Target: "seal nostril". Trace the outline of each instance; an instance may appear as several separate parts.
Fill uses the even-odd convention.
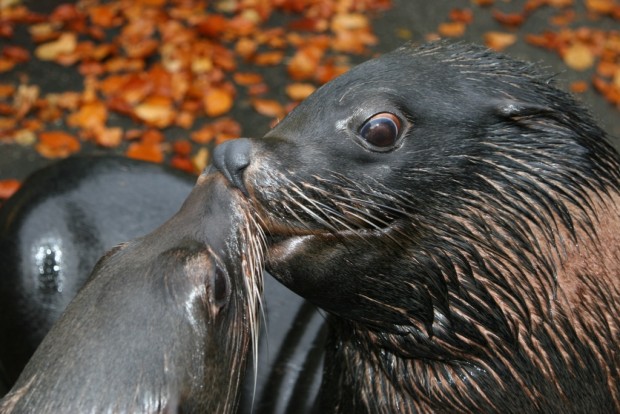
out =
[[[213,165],[236,187],[241,190],[244,194],[248,194],[243,181],[243,172],[251,162],[251,143],[249,139],[245,138],[239,138],[239,139],[228,141],[217,146],[214,151],[213,158]]]

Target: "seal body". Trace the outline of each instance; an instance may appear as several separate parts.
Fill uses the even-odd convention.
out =
[[[190,192],[196,178],[155,164],[114,156],[81,156],[66,159],[38,171],[26,179],[21,188],[0,210],[0,368],[0,381],[11,386],[42,339],[86,280],[96,262],[107,250],[120,243],[149,233],[173,215]]]
[[[114,248],[98,262],[89,280],[45,338],[25,368],[12,390],[0,404],[0,411],[9,413],[100,412],[234,412],[238,403],[245,364],[252,339],[257,333],[259,299],[262,283],[261,273],[262,241],[251,216],[237,190],[230,191],[219,174],[204,174],[178,213],[152,233]]]
[[[476,46],[436,43],[417,48],[406,46],[359,66],[317,90],[262,139],[233,141],[215,149],[214,164],[250,198],[268,235],[267,270],[288,287],[329,312],[329,335],[321,396],[322,412],[568,413],[620,412],[620,157],[584,109],[531,66]]]

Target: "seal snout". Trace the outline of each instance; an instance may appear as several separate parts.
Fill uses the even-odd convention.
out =
[[[249,139],[245,138],[240,138],[234,140],[228,141],[221,144],[215,148],[213,158],[213,165],[236,187],[246,195],[249,195],[243,181],[243,172],[250,163],[251,159],[251,143]]]

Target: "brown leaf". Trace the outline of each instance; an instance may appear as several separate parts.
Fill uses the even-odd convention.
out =
[[[332,20],[330,25],[330,29],[334,32],[354,30],[363,29],[368,29],[370,26],[370,24],[367,16],[359,13],[339,13],[334,16]]]
[[[587,0],[585,1],[588,11],[599,14],[609,14],[613,12],[616,6],[614,0]]]
[[[260,53],[254,56],[252,60],[256,65],[261,66],[273,66],[278,64],[282,62],[284,55],[283,51],[272,51]]]
[[[198,171],[203,171],[206,166],[207,166],[210,156],[208,149],[203,147],[204,148],[200,148],[194,157],[192,157],[192,162],[197,172]]]
[[[484,34],[484,41],[486,46],[497,51],[502,51],[513,44],[517,41],[517,35],[512,33],[496,32],[492,31]]]
[[[2,50],[2,55],[6,58],[11,60],[17,63],[22,63],[26,62],[30,60],[30,54],[27,49],[19,46],[13,45],[5,45]]]
[[[91,129],[102,128],[106,121],[108,116],[106,107],[101,101],[93,101],[82,105],[78,111],[70,114],[67,119],[67,124],[70,126],[85,129]]]
[[[315,91],[316,87],[314,85],[307,83],[294,83],[286,86],[285,90],[288,97],[293,100],[298,101],[304,100],[306,98]]]
[[[91,20],[92,24],[105,28],[109,28],[116,27],[122,24],[122,20],[119,16],[119,7],[115,4],[105,4],[101,5],[95,5],[88,8],[88,13]]]
[[[511,27],[516,27],[520,26],[524,23],[525,19],[525,15],[522,13],[505,13],[498,10],[493,10],[492,14],[494,19],[503,25]]]
[[[299,49],[294,55],[289,62],[287,69],[289,75],[292,79],[297,81],[311,79],[315,73],[324,54],[325,50],[323,47],[313,45],[309,45]]]
[[[464,35],[466,29],[466,25],[461,22],[449,22],[445,23],[439,24],[438,31],[441,36],[448,37],[460,37]]]
[[[7,200],[18,190],[21,185],[21,181],[14,179],[4,179],[0,181],[0,200]]]
[[[214,87],[209,90],[204,97],[203,101],[205,112],[209,117],[216,117],[224,114],[230,111],[234,102],[233,95],[227,88]]]
[[[34,53],[37,58],[41,60],[48,61],[57,59],[62,54],[70,54],[77,48],[77,37],[75,33],[68,32],[70,33],[63,33],[57,40],[40,45],[35,49]]]
[[[252,106],[256,111],[262,115],[275,118],[282,118],[286,113],[282,105],[278,102],[270,99],[265,99],[255,98],[251,100]]]
[[[13,85],[9,84],[0,84],[0,99],[5,99],[11,96],[15,93],[15,88]]]
[[[130,158],[152,162],[159,163],[163,162],[164,156],[161,144],[157,143],[145,142],[133,142],[130,143],[126,152],[126,155]]]
[[[233,76],[234,81],[239,85],[246,86],[254,84],[263,83],[263,76],[257,73],[249,72],[236,72]]]
[[[563,59],[566,65],[577,71],[583,71],[593,66],[594,62],[594,56],[591,50],[588,46],[580,42],[576,42],[570,46],[564,51]]]
[[[135,106],[134,111],[133,111],[136,117],[147,125],[159,128],[165,128],[169,126],[174,122],[176,114],[170,99],[159,96],[154,96],[146,99],[141,103]]]
[[[459,9],[455,8],[450,11],[449,16],[450,20],[456,22],[460,22],[466,24],[471,24],[473,21],[473,12],[469,9]]]
[[[114,127],[112,128],[105,128],[99,129],[94,132],[95,142],[99,145],[103,147],[112,148],[116,148],[121,144],[122,140],[123,132],[120,127]]]
[[[192,160],[185,156],[174,155],[170,161],[170,165],[174,168],[184,171],[190,174],[196,174],[198,171],[195,165]]]
[[[201,144],[205,144],[209,143],[213,141],[216,135],[215,129],[212,125],[208,124],[193,132],[190,136],[191,140],[197,143]]]
[[[80,150],[80,143],[75,137],[63,131],[50,131],[40,133],[39,138],[39,142],[36,146],[36,150],[43,156],[47,158],[64,158]]]
[[[0,57],[0,73],[2,73],[10,71],[15,67],[16,63],[16,62],[10,59]]]
[[[587,91],[588,89],[588,84],[584,81],[575,81],[570,84],[570,90],[575,93],[583,93]]]
[[[172,147],[173,151],[176,155],[183,156],[189,156],[191,153],[192,149],[192,145],[190,141],[186,140],[178,140],[174,142],[173,141]]]

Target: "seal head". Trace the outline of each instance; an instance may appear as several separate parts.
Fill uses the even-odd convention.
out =
[[[246,362],[252,349],[255,355],[258,336],[258,309],[262,285],[262,237],[241,194],[227,185],[222,175],[204,173],[178,213],[152,233],[114,248],[99,261],[90,278],[42,342],[11,391],[0,403],[0,411],[9,413],[100,412],[204,412],[233,413],[237,408]]]
[[[239,147],[249,165],[228,174],[243,183],[268,235],[267,270],[287,286],[332,314],[323,389],[324,409],[339,412],[481,412],[612,412],[620,409],[620,158],[584,109],[531,66],[473,45],[436,43],[416,48],[406,46],[360,65],[318,90],[261,139]],[[234,141],[221,153],[234,153]]]

